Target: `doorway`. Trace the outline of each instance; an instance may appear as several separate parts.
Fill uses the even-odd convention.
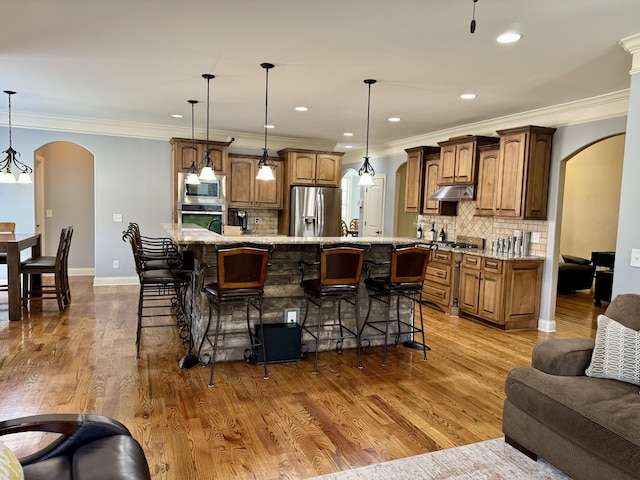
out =
[[[374,185],[364,188],[363,213],[363,218],[364,228],[362,230],[364,236],[383,236],[384,230],[385,193],[386,178],[385,174],[373,176],[373,181]]]
[[[358,184],[359,176],[356,170],[352,169],[348,169],[344,174],[341,181],[342,197],[341,214],[341,218],[348,227],[351,223],[354,218],[360,223],[361,193],[361,188]]]
[[[58,246],[59,232],[68,225],[74,225],[74,232],[69,257],[69,275],[93,275],[95,271],[95,232],[94,155],[82,146],[71,142],[61,141],[50,143],[41,147],[35,151],[35,184],[36,230],[43,235],[42,249],[44,255],[55,255]]]
[[[564,181],[562,191],[558,193],[562,196],[559,253],[556,269],[562,268],[562,254],[590,261],[592,252],[615,252],[617,237],[621,181],[624,153],[625,133],[603,139],[587,147],[564,161]],[[556,308],[570,300],[581,304],[593,314],[586,320],[595,323],[597,315],[603,309],[594,307],[593,286],[592,289],[577,290],[573,293],[558,294],[556,298]]]

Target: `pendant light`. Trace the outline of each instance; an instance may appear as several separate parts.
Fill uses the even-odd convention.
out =
[[[370,112],[371,85],[376,83],[376,79],[365,79],[364,83],[368,85],[368,98],[367,117],[366,140],[366,148],[364,162],[358,173],[360,175],[360,179],[358,183],[359,186],[370,186],[374,185],[373,180],[373,176],[375,176],[375,171],[369,162],[369,156],[368,152],[369,144],[369,134]]]
[[[203,162],[203,166],[200,172],[199,179],[208,181],[216,179],[215,173],[213,169],[213,163],[210,157],[209,148],[209,122],[210,100],[210,80],[216,77],[211,74],[204,74],[201,76],[207,80],[207,94],[206,133],[206,148]]]
[[[12,133],[11,110],[11,96],[17,92],[6,90],[3,92],[8,95],[8,118],[9,140],[9,148],[1,153],[7,153],[7,157],[2,161],[0,161],[0,183],[33,183],[30,175],[33,171],[32,168],[19,161],[16,157],[21,154],[12,148]],[[17,181],[11,170],[12,166],[13,166],[20,171]]]
[[[192,161],[190,166],[187,172],[186,183],[192,185],[197,185],[201,183],[198,177],[198,171],[196,163],[196,154],[197,150],[195,146],[194,125],[194,106],[199,102],[196,100],[187,100],[191,105],[191,113],[192,147],[191,145],[192,153]]]
[[[268,125],[268,79],[269,69],[274,68],[274,65],[270,63],[262,63],[261,67],[265,69],[266,80],[265,85],[265,109],[264,132],[264,144],[263,153],[258,165],[258,173],[255,179],[262,180],[275,180],[273,172],[274,166],[273,161],[270,160],[268,153],[268,148],[267,144],[269,123]]]

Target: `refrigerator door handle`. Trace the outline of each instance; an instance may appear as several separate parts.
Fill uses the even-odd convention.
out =
[[[317,229],[316,236],[320,237],[324,236],[324,230],[325,214],[324,195],[322,189],[319,189],[317,196]]]

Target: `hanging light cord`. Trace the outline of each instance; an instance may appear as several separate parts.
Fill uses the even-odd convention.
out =
[[[265,68],[266,72],[265,79],[265,111],[264,130],[265,134],[264,145],[264,150],[266,155],[268,142],[267,143],[268,135],[268,100],[269,78],[269,69],[273,67],[268,64],[262,64],[263,68]]]
[[[204,167],[212,167],[209,150],[209,129],[210,107],[210,80],[216,77],[211,74],[204,74],[201,76],[207,80],[207,99],[206,128],[206,149],[204,159]]]
[[[11,150],[12,146],[12,127],[11,106],[11,96],[16,92],[8,91],[4,91],[8,96],[8,116],[9,138],[9,147]]]
[[[196,100],[190,100],[188,101],[191,105],[191,113],[192,147],[192,165],[196,166],[195,165],[196,161],[196,152],[197,150],[195,146],[194,121],[194,105],[199,102]]]
[[[368,83],[368,96],[367,117],[366,142],[366,146],[365,157],[367,160],[369,157],[368,151],[369,145],[369,141],[370,119],[370,105],[371,91],[371,87],[372,83]]]
[[[472,19],[470,25],[470,32],[471,34],[475,33],[476,27],[475,12],[476,4],[478,0],[473,0],[473,8]]]

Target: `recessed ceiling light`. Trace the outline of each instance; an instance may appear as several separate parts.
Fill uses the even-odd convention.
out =
[[[398,117],[391,117],[387,119],[389,120],[387,121],[392,122],[400,122],[401,119]]]
[[[466,94],[461,94],[460,97],[462,99],[474,99],[476,98],[476,94],[470,93],[464,93]]]
[[[174,114],[170,115],[174,118],[180,119],[178,118],[183,118],[183,115],[179,114]]]
[[[350,145],[345,145],[345,149],[349,149],[354,148]]]
[[[350,132],[346,132],[342,135],[349,137],[353,136],[354,134]]]
[[[512,43],[516,42],[520,40],[522,36],[518,33],[514,32],[506,32],[496,38],[498,39],[496,39],[498,43]]]
[[[295,110],[301,112],[309,111],[308,110],[308,108],[304,106],[299,106],[295,107]]]
[[[274,125],[268,124],[263,126],[265,127],[263,128],[271,129],[275,128]]]

